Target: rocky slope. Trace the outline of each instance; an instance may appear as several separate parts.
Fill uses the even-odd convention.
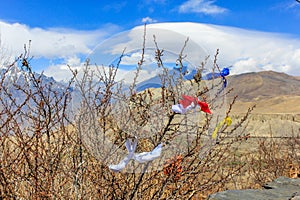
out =
[[[264,71],[262,72],[241,74],[228,77],[228,88],[233,88],[233,92],[228,95],[227,97],[229,101],[236,95],[238,95],[238,99],[234,105],[231,113],[232,117],[237,120],[244,115],[250,106],[257,105],[249,118],[246,130],[249,133],[253,136],[270,136],[271,134],[274,136],[281,136],[288,137],[294,135],[300,134],[300,78],[272,71]]]

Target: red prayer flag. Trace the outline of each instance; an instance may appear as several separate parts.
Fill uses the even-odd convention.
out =
[[[194,102],[194,106],[195,104],[196,106],[197,98],[185,95],[182,95],[182,98],[184,99],[180,100],[179,99],[179,103],[185,108],[189,106]]]
[[[207,103],[206,102],[202,102],[199,100],[198,99],[198,103],[201,109],[201,111],[202,111],[206,113],[212,114]]]
[[[182,100],[179,100],[179,102],[183,107],[184,108],[188,108],[186,107],[190,106],[193,102],[195,107],[198,102],[199,107],[200,105],[201,111],[202,111],[206,113],[212,114],[207,103],[205,102],[200,101],[197,97],[194,97],[186,95],[182,95]]]

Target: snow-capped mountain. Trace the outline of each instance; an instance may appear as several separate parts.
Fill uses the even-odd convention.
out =
[[[4,67],[0,69],[1,90],[0,97],[6,100],[7,105],[16,106],[22,104],[28,96],[32,96],[28,102],[28,104],[24,105],[24,109],[27,109],[31,106],[35,105],[42,95],[49,99],[62,96],[68,91],[73,90],[66,83],[58,82],[52,77],[49,77],[45,75],[34,72],[30,73],[24,69],[20,69],[19,66],[15,65],[14,66],[7,68]],[[14,103],[11,101],[15,101]]]

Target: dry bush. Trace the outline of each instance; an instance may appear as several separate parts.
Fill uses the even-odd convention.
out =
[[[0,194],[1,198],[22,199],[202,199],[211,193],[227,189],[248,188],[247,180],[260,184],[264,183],[270,176],[264,174],[268,165],[273,165],[272,178],[283,173],[284,168],[278,168],[284,161],[278,163],[274,146],[261,142],[259,156],[252,159],[251,168],[249,168],[249,156],[237,153],[241,143],[248,139],[245,129],[245,123],[253,108],[250,108],[243,118],[235,121],[231,127],[223,126],[219,131],[217,141],[209,136],[219,122],[229,115],[235,100],[231,102],[226,111],[225,92],[221,91],[223,80],[201,81],[201,70],[210,67],[215,71],[221,70],[217,64],[217,51],[213,66],[207,66],[205,61],[199,65],[197,74],[193,80],[189,81],[170,75],[162,60],[163,52],[157,45],[154,37],[157,65],[161,70],[160,76],[162,85],[161,89],[147,89],[141,92],[136,92],[137,79],[144,63],[144,53],[137,65],[136,76],[129,89],[125,90],[122,84],[114,80],[123,55],[116,66],[110,66],[108,70],[100,66],[93,68],[87,60],[82,76],[79,76],[75,70],[68,85],[57,92],[51,83],[44,83],[42,76],[32,71],[28,50],[25,45],[25,54],[17,58],[16,62],[5,68],[1,75],[0,84],[0,121]],[[126,153],[124,143],[127,138],[135,136],[139,138],[137,152],[149,151],[159,144],[164,143],[162,156],[157,160],[143,164],[130,162],[124,172],[118,173],[109,170],[108,164],[117,163]],[[182,94],[196,96],[207,101],[213,110],[225,110],[220,116],[204,114],[198,111],[183,116],[170,111],[171,106],[177,103]],[[16,66],[23,75],[25,85],[20,83],[18,79],[13,80],[10,73]],[[177,63],[183,68],[184,50],[187,40],[178,56]],[[80,98],[80,104],[72,111],[72,98]],[[69,88],[75,88],[77,96]],[[290,145],[300,145],[294,141]],[[210,91],[218,91],[211,95]]]
[[[249,177],[251,177],[251,182],[256,185],[262,185],[267,182],[271,181],[280,176],[284,176],[292,178],[299,178],[300,155],[297,151],[300,147],[300,143],[299,136],[283,137],[272,138],[272,134],[269,138],[256,138],[257,144],[258,144],[257,151],[252,154],[249,158]]]

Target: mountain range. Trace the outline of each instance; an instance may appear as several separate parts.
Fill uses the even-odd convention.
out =
[[[270,134],[270,127],[272,127],[272,134],[279,135],[290,135],[292,132],[297,134],[300,130],[300,77],[292,76],[286,74],[272,71],[261,71],[227,76],[227,85],[226,90],[231,92],[226,96],[228,104],[237,95],[237,99],[233,106],[230,114],[234,121],[239,119],[244,116],[248,109],[254,105],[256,105],[255,109],[253,110],[247,127],[247,131],[261,136],[265,134]],[[23,85],[30,89],[30,85],[26,84],[26,76],[15,68],[15,71],[6,74],[5,83],[6,87],[11,85],[14,89],[13,82],[21,86]],[[55,81],[53,78],[38,74],[34,74],[40,78],[45,87],[51,86],[51,91],[56,91],[58,95],[66,91],[67,87],[65,83]],[[152,77],[138,85],[141,90],[150,87],[158,88],[159,84],[155,82],[160,80],[158,77]],[[75,87],[69,90],[73,95],[71,110],[75,110],[76,105],[80,105],[80,100],[78,91]],[[12,95],[17,98],[17,101],[22,102],[21,98],[25,98],[24,94],[20,91],[16,90],[11,92]],[[5,72],[2,68],[0,75],[2,76]],[[2,99],[6,96],[0,96]]]
[[[234,96],[238,96],[237,100],[232,110],[237,113],[242,113],[246,112],[247,108],[255,104],[256,104],[256,109],[252,112],[257,113],[293,113],[300,114],[300,77],[290,75],[273,71],[262,71],[258,72],[253,72],[227,76],[227,90],[234,89],[226,96],[230,101]],[[10,84],[14,82],[19,85],[24,85],[25,87],[26,78],[22,72],[16,68],[12,68],[10,72],[6,74],[6,84]],[[39,77],[44,85],[51,85],[52,90],[57,90],[58,93],[64,92],[67,86],[66,83],[56,81],[51,77],[49,77],[35,73],[36,77]],[[150,87],[156,88],[160,87],[160,79],[158,75],[141,82],[137,86],[137,90],[140,91]],[[17,97],[21,97],[23,96],[16,91],[11,92]],[[177,75],[176,70],[172,69],[170,73]],[[2,69],[1,68],[1,77],[6,70]],[[72,92],[76,94],[76,88],[72,88]],[[75,104],[78,99],[74,99]],[[189,74],[185,75],[189,77]],[[78,97],[78,94],[74,95]]]
[[[56,81],[53,77],[49,77],[45,75],[34,72],[29,73],[26,69],[21,69],[17,66],[13,66],[7,70],[6,68],[0,68],[0,78],[1,88],[0,98],[5,99],[6,105],[0,105],[0,109],[3,106],[7,106],[11,104],[12,107],[22,104],[29,94],[33,97],[29,99],[29,104],[23,106],[23,109],[27,109],[37,103],[41,97],[41,93],[43,93],[44,97],[50,99],[59,98],[64,95],[65,91],[71,91],[72,89],[65,83]],[[4,92],[1,91],[3,89]]]

